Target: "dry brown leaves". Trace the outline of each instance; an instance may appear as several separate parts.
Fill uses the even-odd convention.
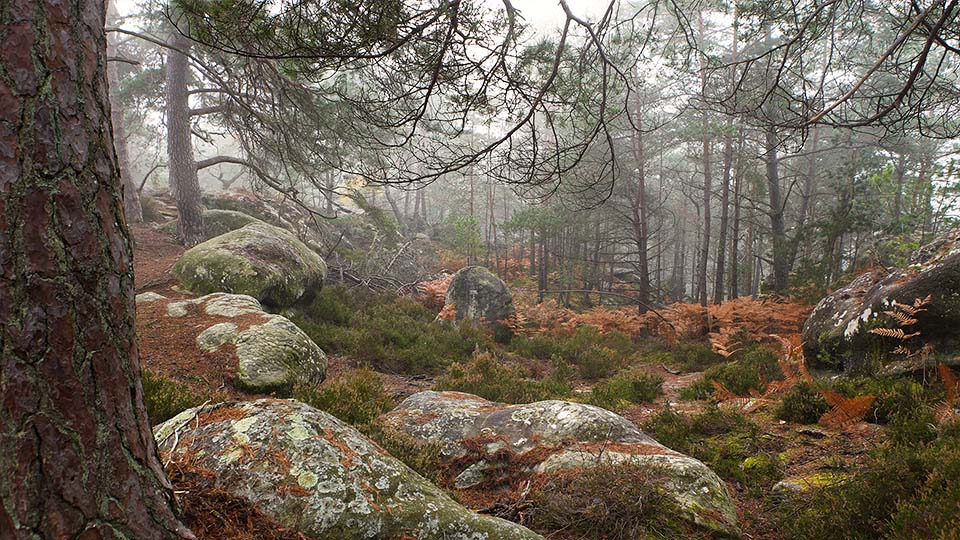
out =
[[[819,390],[832,409],[821,416],[819,423],[826,427],[834,429],[842,429],[851,425],[861,422],[869,411],[876,396],[869,395],[847,398],[835,392],[828,390]]]

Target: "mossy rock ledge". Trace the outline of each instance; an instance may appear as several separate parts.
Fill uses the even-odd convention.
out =
[[[421,540],[543,540],[538,535],[515,523],[471,512],[362,435],[359,431],[330,415],[294,400],[264,400],[227,403],[190,409],[156,427],[154,433],[164,459],[188,459],[193,466],[213,472],[217,486],[247,500],[267,516],[312,538],[335,540],[386,539],[415,538]]]
[[[155,293],[144,293],[137,296],[138,317],[148,321],[152,318],[167,317],[179,319],[182,327],[196,329],[195,345],[200,352],[211,353],[231,346],[238,360],[234,381],[237,387],[252,393],[270,393],[287,396],[297,383],[312,385],[320,384],[325,378],[328,362],[326,355],[299,327],[283,316],[267,313],[255,298],[245,295],[216,293],[198,298],[182,300],[170,300]]]
[[[892,310],[892,303],[913,304],[916,299],[931,296],[931,303],[915,317],[919,322],[906,330],[921,333],[923,342],[935,345],[939,353],[960,353],[960,287],[960,229],[954,229],[919,249],[912,255],[908,266],[889,270],[879,270],[864,274],[821,300],[812,312],[803,328],[803,351],[808,362],[813,366],[838,369],[851,373],[871,372],[888,369],[897,370],[897,365],[879,365],[888,361],[890,351],[900,343],[870,333],[869,329],[878,327],[897,328],[897,323],[883,312]]]
[[[484,267],[476,266],[468,266],[456,272],[450,284],[445,300],[445,305],[452,305],[455,315],[455,319],[458,323],[465,320],[495,324],[505,320],[515,313],[515,309],[513,305],[512,294],[506,284],[498,277]]]
[[[202,213],[204,224],[204,239],[207,240],[243,227],[251,223],[263,223],[262,221],[246,214],[238,211],[215,209],[205,209]],[[159,227],[159,230],[172,234],[176,234],[179,220],[175,219]]]
[[[628,464],[649,467],[653,477],[663,478],[660,489],[679,508],[677,518],[726,537],[740,537],[735,505],[722,480],[702,462],[669,449],[642,432],[635,424],[612,412],[590,405],[554,400],[517,405],[495,403],[466,393],[425,391],[409,396],[392,411],[380,417],[381,421],[408,434],[424,444],[440,443],[442,458],[455,468],[455,488],[469,489],[482,485],[489,486],[507,454],[516,468],[513,472],[534,482],[536,476],[605,465]]]
[[[326,273],[326,266],[322,258],[286,230],[259,221],[205,241],[187,250],[173,267],[172,271],[182,287],[194,293],[203,294],[222,292],[250,295],[270,308],[285,308],[308,298],[322,286]]]

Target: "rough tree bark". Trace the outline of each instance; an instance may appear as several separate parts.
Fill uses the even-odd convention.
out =
[[[134,330],[133,276],[130,241],[124,222],[120,178],[114,156],[107,85],[104,0],[16,0],[0,3],[0,36],[9,46],[0,56],[0,312],[4,316],[0,336],[0,539],[164,539],[193,537],[177,520],[171,508],[171,487],[164,475],[144,408]]]
[[[193,150],[188,86],[189,78],[189,60],[186,54],[191,46],[189,40],[176,29],[172,29],[167,50],[166,87],[167,150],[170,188],[176,200],[179,217],[178,222],[178,238],[184,245],[191,246],[203,241],[204,227],[202,213],[201,194]]]

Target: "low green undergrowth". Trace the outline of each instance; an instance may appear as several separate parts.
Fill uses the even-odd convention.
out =
[[[876,397],[865,419],[870,422],[881,424],[886,424],[890,422],[898,415],[908,415],[941,400],[944,396],[939,391],[908,378],[882,377],[861,377],[851,378],[843,377],[830,382],[826,387],[846,397],[853,397],[865,395],[872,395]]]
[[[831,408],[824,398],[812,384],[805,382],[800,382],[784,394],[776,410],[777,418],[789,422],[801,424],[812,424],[817,423],[821,416]]]
[[[393,400],[387,393],[379,376],[369,369],[357,369],[345,373],[335,381],[329,381],[317,387],[299,387],[294,389],[293,398],[311,406],[329,413],[343,421],[356,426],[363,426],[369,424],[377,417],[393,408],[395,404]]]
[[[592,389],[587,401],[591,404],[615,411],[619,411],[632,404],[654,401],[658,397],[663,394],[662,386],[664,381],[662,377],[645,373],[637,369],[633,369],[620,372],[612,377],[599,381]]]
[[[581,326],[570,334],[554,333],[529,336],[515,336],[509,346],[511,351],[523,357],[538,359],[551,359],[569,364],[574,367],[582,379],[595,380],[610,376],[630,364],[634,358],[638,345],[627,335],[614,331],[603,333],[593,326]]]
[[[932,416],[908,418],[897,416],[891,420],[891,442],[873,452],[867,463],[840,483],[815,489],[792,497],[777,513],[781,518],[781,527],[787,540],[800,539],[862,540],[869,539],[896,540],[924,540],[929,539],[956,540],[960,534],[960,423],[956,422],[936,427],[932,424]],[[916,431],[918,424],[926,432],[920,437]],[[897,434],[901,428],[909,431]]]
[[[767,382],[784,377],[779,367],[777,353],[770,349],[759,346],[754,346],[737,353],[727,362],[708,368],[704,373],[703,377],[687,387],[681,390],[680,397],[689,400],[697,399],[701,400],[710,398],[715,390],[711,381],[717,381],[733,393],[742,396],[748,396],[751,389],[761,392],[765,390]]]
[[[463,323],[458,326],[434,321],[437,314],[412,298],[359,290],[349,291],[341,287],[328,287],[319,292],[311,304],[291,314],[294,322],[302,329],[325,351],[347,355],[365,365],[387,372],[410,374],[438,373],[454,362],[466,361],[478,346],[488,347],[491,340],[481,329],[468,323]]]
[[[557,365],[550,376],[542,379],[533,378],[522,366],[503,364],[493,353],[482,352],[474,355],[469,361],[456,363],[450,366],[444,375],[437,380],[435,386],[436,390],[451,390],[473,394],[492,401],[508,403],[527,403],[541,400],[567,397],[571,390],[566,380],[565,366],[561,364]]]
[[[574,473],[557,473],[544,477],[531,491],[529,498],[532,508],[528,514],[530,527],[552,538],[587,538],[599,540],[651,540],[681,538],[698,538],[698,533],[683,519],[681,509],[663,492],[662,485],[669,476],[646,465],[619,464],[590,467]]]
[[[643,424],[643,429],[659,442],[676,451],[690,455],[704,462],[723,479],[740,484],[755,492],[767,489],[783,477],[783,467],[778,457],[783,446],[783,442],[762,433],[759,426],[741,413],[733,410],[712,407],[699,414],[689,416],[668,408],[660,411]]]
[[[187,409],[201,405],[207,398],[196,394],[185,385],[159,374],[146,370],[142,370],[142,383],[144,394],[144,400],[151,425],[156,425],[169,419]]]

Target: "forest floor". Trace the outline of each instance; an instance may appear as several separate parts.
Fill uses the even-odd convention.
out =
[[[840,431],[786,423],[776,419],[769,406],[746,415],[759,429],[741,437],[752,437],[758,440],[740,441],[736,437],[718,440],[719,452],[729,451],[737,461],[735,468],[748,456],[737,455],[737,447],[724,448],[723,445],[741,445],[752,448],[760,447],[777,455],[782,466],[781,478],[797,479],[849,470],[864,462],[871,451],[885,439],[884,427],[861,422]],[[195,347],[196,327],[181,324],[175,319],[148,313],[151,308],[138,305],[139,316],[137,326],[141,360],[145,369],[185,385],[196,392],[220,400],[255,399],[262,396],[243,394],[231,384],[229,376],[236,368],[236,359],[229,347],[214,353],[202,353]],[[134,259],[137,293],[152,291],[171,298],[185,298],[193,296],[177,290],[170,269],[184,250],[171,236],[148,225],[135,225],[132,229],[135,242]],[[704,376],[700,372],[676,374],[657,364],[640,364],[638,368],[663,379],[663,394],[651,403],[628,406],[621,414],[640,426],[667,408],[690,417],[703,413],[709,406],[706,401],[681,399],[680,392]],[[745,539],[780,540],[768,490],[761,490],[727,479],[728,485],[736,501]],[[210,532],[201,537],[213,540],[229,537],[221,535],[225,526],[203,522],[196,512],[212,501],[227,495],[214,489],[208,481],[188,471],[172,471],[171,477],[203,488],[211,500],[194,499],[187,506],[195,510],[190,519]],[[428,376],[377,372],[388,394],[397,401],[417,392],[432,388],[435,380]],[[328,355],[329,365],[325,386],[338,381],[344,374],[361,367],[361,363],[345,355],[333,353]],[[249,522],[268,538],[286,538],[286,532],[267,521],[259,519]],[[573,381],[574,396],[589,393],[591,384],[585,381]],[[233,522],[231,530],[234,538],[257,538],[256,530],[239,531]],[[231,499],[229,504],[242,506],[243,502]],[[212,321],[200,321],[208,325],[219,321]]]

